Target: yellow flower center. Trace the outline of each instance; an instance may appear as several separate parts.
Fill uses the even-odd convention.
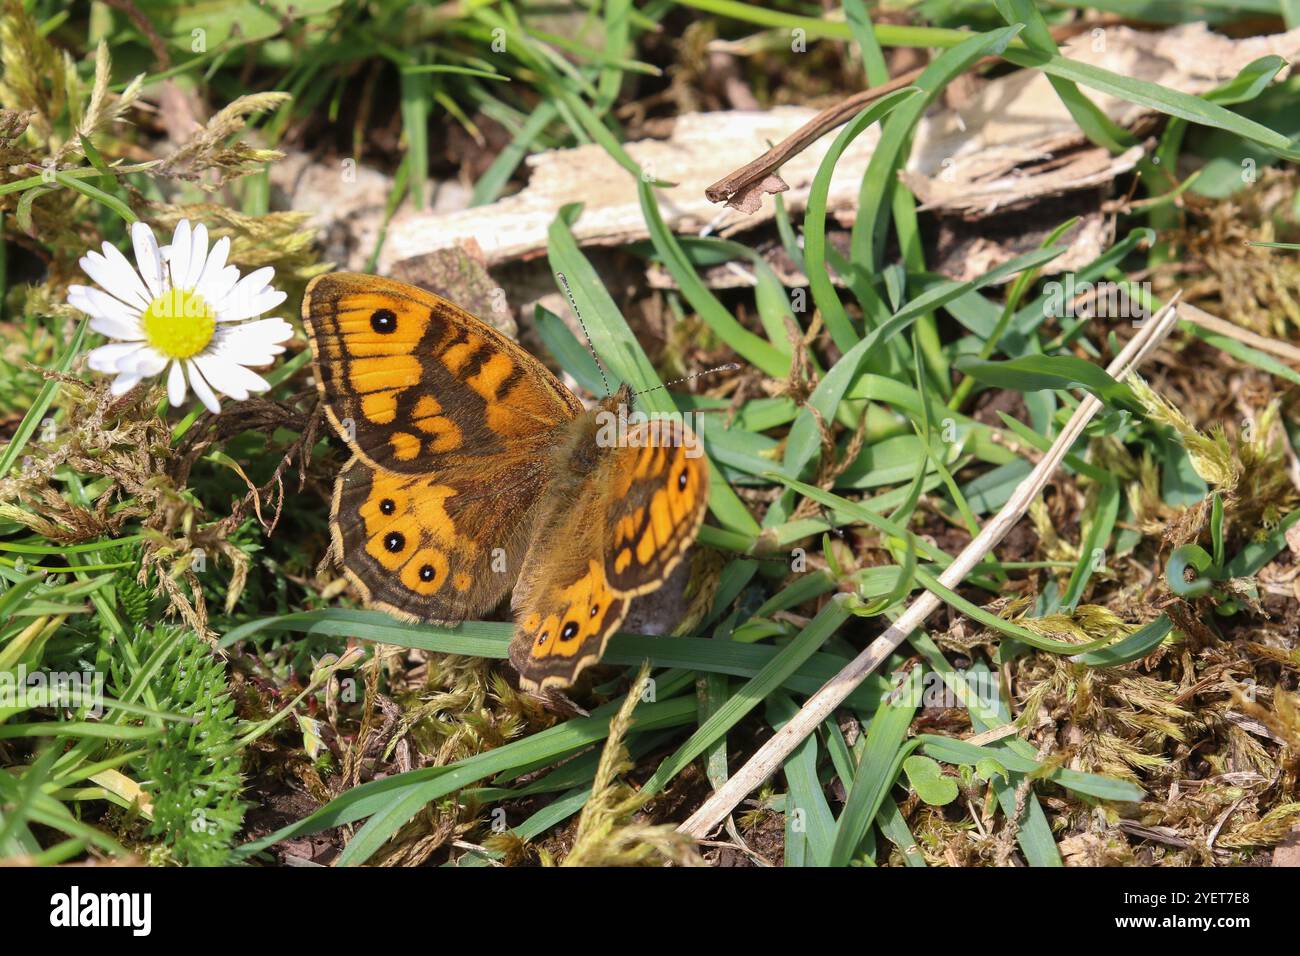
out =
[[[153,300],[143,314],[141,319],[144,333],[148,343],[165,356],[178,359],[190,358],[203,350],[213,338],[216,322],[214,310],[201,296],[191,290],[171,289]]]

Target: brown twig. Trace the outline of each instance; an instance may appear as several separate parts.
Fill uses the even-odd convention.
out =
[[[760,188],[766,178],[775,174],[779,167],[803,151],[822,136],[853,118],[868,104],[895,90],[908,86],[920,76],[925,68],[918,68],[900,75],[884,84],[860,92],[820,112],[788,137],[755,159],[707,187],[704,195],[713,203],[725,203],[741,209],[744,199]],[[1069,24],[1052,30],[1053,38],[1058,42],[1091,28],[1096,24]],[[976,62],[975,68],[1005,61],[999,55],[989,55]]]
[[[886,83],[857,93],[847,99],[820,112],[789,136],[760,156],[707,187],[705,191],[706,198],[715,203],[726,202],[735,206],[740,205],[732,199],[747,194],[790,159],[800,153],[822,136],[851,119],[866,105],[887,94],[907,86],[919,76],[922,70],[916,68]]]

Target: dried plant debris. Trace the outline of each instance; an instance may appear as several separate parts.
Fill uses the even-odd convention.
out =
[[[647,798],[616,779],[633,768],[624,745],[624,736],[634,717],[634,711],[650,684],[650,668],[646,664],[632,684],[619,711],[611,720],[609,736],[598,764],[592,787],[592,793],[579,817],[572,845],[561,864],[565,866],[655,865],[671,862],[680,865],[702,865],[691,840],[672,826],[648,824],[634,819]]]

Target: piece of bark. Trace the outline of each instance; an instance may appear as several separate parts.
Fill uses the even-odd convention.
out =
[[[1021,70],[989,83],[959,111],[935,112],[919,125],[905,178],[930,208],[968,212],[983,207],[986,212],[1025,197],[1092,185],[1132,167],[1138,154],[1132,150],[1115,158],[1098,149],[1083,150],[1061,169],[1052,167],[1049,157],[1086,140],[1043,71]],[[1064,43],[1061,55],[1117,74],[1192,94],[1202,94],[1234,76],[1247,64],[1265,55],[1276,55],[1293,64],[1300,56],[1300,27],[1281,34],[1235,40],[1212,33],[1204,24],[1194,22],[1160,32],[1139,32],[1126,27],[1109,27],[1096,36],[1089,32]],[[1115,123],[1131,129],[1154,114],[1150,109],[1086,87],[1079,87]]]
[[[1010,259],[1041,247],[1052,231],[1071,218],[1079,219],[1055,244],[1067,246],[1067,250],[1045,267],[1050,274],[1078,270],[1094,260],[1114,241],[1114,217],[1105,213],[1102,207],[1103,197],[1098,189],[1042,199],[1029,209],[1013,212],[1005,210],[976,222],[960,216],[945,216],[940,219],[935,251],[929,266],[936,272],[959,281],[977,278]]]
[[[372,167],[356,164],[350,159],[341,158],[320,162],[301,152],[291,152],[282,160],[270,166],[270,181],[276,208],[308,213],[308,224],[315,229],[325,260],[352,271],[363,271],[378,241],[393,183],[391,176]],[[470,192],[458,182],[429,180],[425,191],[431,202],[430,212],[437,213],[466,208]],[[458,244],[451,242],[443,247],[453,248]],[[402,207],[410,210],[409,201]]]
[[[476,242],[470,239],[453,248],[441,249],[397,263],[391,272],[391,278],[427,289],[453,302],[510,338],[517,338],[517,326],[504,289],[487,271],[482,253]]]
[[[1029,206],[1038,200],[1105,184],[1135,168],[1144,151],[1140,145],[1114,156],[1102,148],[1076,150],[1063,160],[1049,153],[1039,162],[1008,169],[981,181],[957,176],[955,162],[947,158],[948,165],[937,177],[909,170],[903,172],[900,176],[920,201],[920,211],[941,210],[974,218]]]
[[[384,271],[400,260],[453,244],[464,237],[477,237],[490,264],[533,255],[545,249],[548,229],[562,206],[581,202],[585,210],[573,228],[581,244],[618,245],[648,237],[637,193],[637,180],[596,144],[569,149],[544,152],[529,157],[531,180],[521,192],[481,207],[445,213],[400,213],[391,224],[379,264]],[[643,140],[625,145],[626,150],[649,174],[678,185],[657,191],[664,220],[677,232],[698,232],[707,228],[726,233],[729,227],[748,227],[770,217],[770,207],[753,218],[731,209],[720,212],[703,197],[703,186],[741,156],[757,152],[805,122],[814,112],[800,107],[782,107],[762,112],[689,113],[678,118],[668,140]],[[855,203],[858,183],[878,134],[872,129],[855,141],[841,161],[831,187],[831,207],[840,208]],[[781,170],[789,186],[788,203],[794,210],[803,208],[817,166],[831,142],[824,139]]]
[[[959,111],[934,109],[918,126],[906,181],[936,213],[983,214],[1020,200],[1093,187],[1132,168],[1134,151],[1115,158],[1084,146],[1077,126],[1042,73],[1023,69],[989,82]],[[561,207],[574,202],[585,206],[573,229],[581,244],[616,245],[647,238],[635,179],[595,144],[530,156],[531,180],[520,193],[472,210],[402,213],[392,222],[379,264],[385,272],[397,262],[473,237],[479,240],[489,265],[540,253],[546,247],[547,231]],[[786,107],[765,111],[681,115],[667,140],[644,140],[626,144],[627,151],[649,174],[678,185],[658,191],[662,214],[669,227],[682,234],[710,230],[726,236],[772,217],[772,203],[766,202],[751,215],[708,203],[703,188],[786,137],[815,115],[813,110]],[[1234,76],[1241,67],[1264,54],[1277,54],[1292,62],[1300,56],[1300,29],[1272,36],[1234,40],[1212,34],[1201,24],[1187,24],[1157,34],[1119,27],[1108,28],[1100,45],[1088,33],[1067,44],[1064,52],[1073,58],[1190,93],[1200,93]],[[878,127],[871,127],[849,146],[839,163],[828,194],[830,213],[848,214],[855,208],[859,183],[878,137]],[[833,137],[828,134],[781,167],[787,208],[797,213],[806,205],[811,180]],[[1148,109],[1088,91],[1111,118],[1130,127],[1153,116]],[[1077,149],[1062,162],[1055,154],[1068,148]]]

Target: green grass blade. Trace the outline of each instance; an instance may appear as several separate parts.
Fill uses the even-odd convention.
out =
[[[837,597],[824,606],[814,619],[753,678],[747,682],[673,754],[661,764],[642,787],[643,792],[650,794],[658,793],[676,775],[785,681],[789,676],[836,632],[849,615],[845,602]]]
[[[811,734],[802,741],[784,762],[783,769],[789,789],[787,796],[787,813],[794,813],[803,826],[807,841],[807,857],[805,862],[815,866],[830,866],[835,826],[834,817],[827,802],[817,773],[818,743],[816,734]],[[778,730],[794,717],[799,707],[787,695],[778,693],[768,699],[766,707],[767,718],[774,730]]]
[[[770,343],[741,325],[702,282],[676,238],[662,219],[653,190],[648,182],[639,180],[638,190],[642,211],[654,248],[689,303],[717,336],[746,361],[773,377],[781,378],[789,374],[790,358]]]
[[[896,778],[904,755],[912,748],[905,746],[906,734],[921,700],[922,672],[921,667],[914,667],[877,710],[868,729],[866,748],[837,824],[831,860],[831,866],[847,866]]]
[[[836,345],[842,351],[849,351],[857,342],[859,337],[850,322],[829,275],[827,263],[826,219],[829,190],[835,167],[850,143],[865,130],[917,95],[917,87],[908,87],[889,94],[865,108],[841,130],[821,162],[810,189],[804,221],[804,256],[811,294]]]
[[[607,737],[610,717],[617,711],[621,699],[596,709],[590,717],[571,720],[530,736],[443,767],[422,768],[356,786],[303,819],[239,848],[240,856],[248,856],[289,837],[313,833],[383,813],[384,826],[372,828],[359,845],[360,831],[345,851],[347,859],[340,859],[340,865],[363,863],[399,827],[423,805],[484,778],[543,761],[556,760]],[[651,703],[639,708],[632,733],[687,723],[694,718],[695,702],[689,697]],[[411,812],[401,820],[391,810],[399,802]]]
[[[855,221],[850,243],[852,261],[858,268],[870,271],[878,269],[890,220],[891,197],[898,184],[896,173],[906,162],[914,128],[924,113],[948,84],[983,56],[1003,51],[1020,30],[1019,25],[972,36],[936,57],[913,84],[922,92],[900,108],[885,126],[863,178],[858,197],[858,209],[875,215],[859,216]]]
[[[53,378],[44,382],[36,398],[22,420],[0,457],[0,478],[7,476],[25,446],[37,429],[59,390],[59,382]],[[54,370],[65,374],[81,350],[87,331],[87,320],[83,319],[77,326],[65,351],[56,364]]]

